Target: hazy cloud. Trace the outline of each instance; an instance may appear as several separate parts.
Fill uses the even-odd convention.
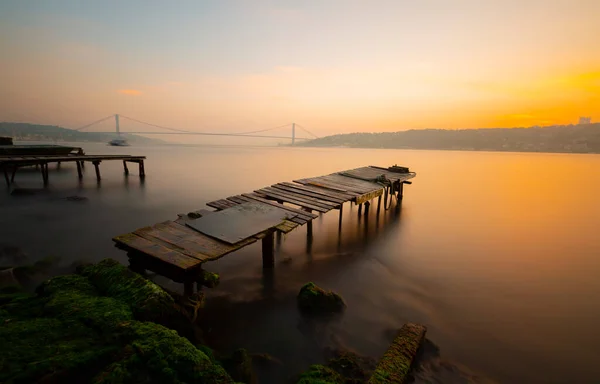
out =
[[[118,93],[128,95],[137,96],[142,94],[142,92],[138,90],[130,89],[120,89],[122,90],[117,90]]]

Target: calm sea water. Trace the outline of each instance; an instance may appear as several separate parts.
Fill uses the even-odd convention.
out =
[[[90,166],[81,185],[72,164],[50,172],[50,188],[44,191],[40,174],[29,170],[17,174],[16,186],[36,193],[18,195],[0,194],[0,243],[21,247],[32,261],[48,255],[60,255],[65,265],[76,260],[96,261],[109,256],[126,263],[125,253],[114,248],[111,237],[203,207],[206,202],[297,178],[315,176],[366,165],[405,165],[418,173],[412,186],[407,186],[401,208],[359,218],[356,207],[346,206],[341,233],[336,211],[315,219],[313,242],[307,243],[305,226],[284,237],[278,249],[276,268],[272,275],[263,275],[259,245],[253,245],[205,266],[222,274],[222,285],[211,291],[206,322],[211,329],[208,337],[221,348],[245,347],[254,352],[269,352],[284,364],[261,376],[261,382],[279,383],[287,376],[323,360],[322,348],[343,346],[369,356],[380,357],[391,341],[391,332],[410,320],[428,325],[428,336],[440,349],[441,357],[429,374],[441,381],[459,378],[466,382],[486,379],[508,383],[594,383],[600,381],[600,201],[600,156],[588,155],[308,148],[167,146],[118,148],[97,144],[83,144],[87,153],[146,154],[146,181],[141,184],[135,168],[125,179],[120,162],[101,163],[102,182],[98,185]],[[342,317],[325,324],[304,320],[297,311],[294,298],[301,285],[309,280],[343,295],[349,307]],[[74,195],[88,198],[83,202],[65,200]]]

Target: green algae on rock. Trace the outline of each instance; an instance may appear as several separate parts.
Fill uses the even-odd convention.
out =
[[[326,366],[322,365],[311,365],[308,370],[300,375],[299,379],[296,384],[344,384],[344,378],[338,373],[334,370]]]
[[[212,383],[217,384],[234,383],[222,367],[216,364],[204,353],[195,347],[186,339],[180,336],[174,331],[157,324],[146,322],[131,321],[120,324],[116,333],[120,342],[125,345],[119,356],[118,360],[109,365],[92,380],[95,384],[136,382],[153,383]]]
[[[406,323],[399,331],[393,342],[379,362],[368,383],[369,384],[402,384],[407,382],[409,373],[416,357],[419,349],[425,338],[426,331],[426,327],[420,324]]]
[[[245,349],[238,349],[233,352],[231,356],[221,359],[221,364],[225,369],[234,381],[247,384],[252,384],[256,382],[256,378],[254,372],[252,364],[252,358]]]
[[[333,350],[326,364],[322,365],[313,365],[299,377],[298,384],[315,384],[319,383],[346,384],[363,384],[368,380],[375,367],[375,361],[371,358],[360,356],[352,352],[340,350]]]
[[[60,382],[131,383],[201,383],[230,384],[234,382],[221,366],[175,331],[158,324],[144,321],[149,315],[150,309],[166,314],[173,313],[173,299],[159,287],[134,273],[112,260],[106,260],[95,265],[83,267],[80,275],[68,275],[52,278],[39,286],[35,295],[18,292],[0,292],[0,338],[8,347],[0,349],[0,383],[56,383]]]
[[[304,312],[314,314],[323,314],[339,312],[343,311],[346,306],[341,296],[333,292],[324,290],[313,283],[309,282],[302,287],[297,297],[298,307]]]

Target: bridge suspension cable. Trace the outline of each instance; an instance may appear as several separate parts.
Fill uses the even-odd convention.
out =
[[[298,127],[302,130],[315,138],[318,138],[318,136],[314,134],[304,127],[298,124],[296,124],[296,127]]]
[[[290,125],[293,123],[289,123],[284,125],[276,127],[264,129],[254,131],[250,131],[235,133],[235,134],[239,135],[250,134],[259,133],[273,130],[285,127]]]
[[[132,121],[150,126],[154,127],[168,130],[178,132],[187,133],[191,133],[191,131],[184,130],[173,128],[158,125],[146,122],[132,118],[122,115],[119,115],[119,116]]]
[[[109,115],[111,116],[108,116],[99,120],[93,122],[85,125],[78,128],[74,129],[75,131],[79,131],[88,127],[95,124],[102,122],[111,118],[114,118],[114,115]]]

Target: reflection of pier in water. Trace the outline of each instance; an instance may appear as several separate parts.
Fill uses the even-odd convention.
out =
[[[184,285],[186,295],[193,294],[193,283],[197,284],[198,290],[204,284],[202,264],[222,257],[260,240],[262,244],[263,267],[270,270],[274,266],[276,249],[281,242],[281,233],[286,234],[301,225],[307,224],[307,254],[312,253],[313,237],[313,220],[323,214],[335,209],[339,211],[338,244],[341,245],[342,214],[345,203],[357,205],[359,218],[364,218],[365,236],[368,235],[370,203],[377,198],[377,220],[382,209],[389,210],[394,196],[398,202],[403,197],[403,184],[408,184],[415,175],[406,168],[395,166],[385,168],[369,166],[316,177],[296,180],[292,183],[280,183],[251,192],[207,203],[217,211],[201,210],[182,215],[176,220],[163,222],[115,237],[116,246],[127,251],[132,269],[143,271],[149,269]]]

